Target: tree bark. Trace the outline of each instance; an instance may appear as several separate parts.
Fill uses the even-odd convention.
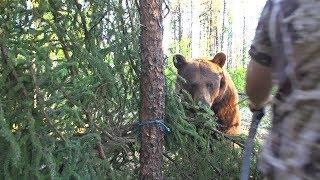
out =
[[[141,93],[141,103],[140,116],[142,123],[156,119],[164,119],[165,97],[164,87],[165,83],[164,72],[164,62],[162,46],[163,33],[162,20],[161,1],[155,0],[140,0],[140,12],[141,34],[140,38],[141,58],[141,63],[142,69],[140,77],[141,79],[140,83]],[[163,179],[162,167],[163,161],[163,145],[164,135],[160,127],[153,124],[152,124],[141,127],[141,139],[140,162],[140,179]]]

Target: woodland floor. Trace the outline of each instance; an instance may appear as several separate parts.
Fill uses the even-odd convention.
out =
[[[271,121],[272,115],[271,108],[269,105],[266,109],[266,113],[264,117],[262,119],[259,125],[256,136],[256,139],[260,141],[263,141],[266,137],[271,126]],[[252,114],[248,107],[243,107],[239,110],[241,110],[242,116],[242,122],[241,127],[242,133],[247,134],[248,134],[251,122]]]

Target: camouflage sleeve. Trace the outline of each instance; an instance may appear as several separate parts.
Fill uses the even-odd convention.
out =
[[[264,8],[261,14],[255,34],[251,47],[249,51],[249,54],[253,60],[265,66],[271,66],[271,60],[272,62],[271,53],[272,50],[268,32],[269,27],[269,20],[271,12],[272,4],[271,0],[268,0],[266,3]]]

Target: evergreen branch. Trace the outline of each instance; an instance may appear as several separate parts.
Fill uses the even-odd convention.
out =
[[[47,109],[44,105],[45,105],[44,98],[41,92],[40,93],[40,88],[36,77],[36,73],[35,70],[36,66],[34,62],[33,60],[30,70],[32,76],[33,82],[35,93],[36,98],[38,101],[42,111],[45,117],[45,118],[53,130],[59,135],[61,139],[67,143],[69,142],[67,140],[57,128],[54,124],[52,120],[50,118],[48,114]]]
[[[126,51],[125,49],[125,51],[127,55],[127,56],[129,59],[130,66],[134,71],[137,75],[140,74],[140,71],[135,64],[131,54],[129,51],[130,47],[129,48],[129,43],[126,43],[125,46]],[[125,22],[123,19],[120,19],[120,25],[119,25],[122,31],[122,33],[124,36],[128,36],[128,33],[125,26],[126,23]],[[134,30],[133,21],[132,23],[130,16],[131,18],[130,12],[128,12],[129,14],[129,18],[131,22],[131,27],[133,31],[134,32],[135,32]],[[133,42],[136,40],[132,39],[132,43]],[[121,3],[119,6],[121,7]]]
[[[4,66],[8,66],[6,67],[10,68],[8,52],[8,48],[4,45],[2,44],[0,45],[1,51],[1,55],[3,62]],[[9,74],[9,77],[11,80],[16,82],[16,83],[20,82],[18,81],[19,79],[18,74],[16,70],[12,66],[12,70]],[[26,89],[23,83],[22,82],[21,92],[22,90],[22,94],[26,99],[28,96],[28,94]]]
[[[10,144],[11,148],[15,155],[13,157],[13,163],[16,167],[21,157],[21,150],[19,144],[16,140],[16,139],[9,126],[5,119],[3,110],[2,106],[2,102],[0,100],[0,136],[3,138]]]
[[[130,23],[131,27],[133,32],[135,32],[135,28],[133,24],[134,21],[130,10],[129,8],[129,4],[128,0],[126,0],[126,4],[128,12]]]
[[[98,125],[94,123],[91,117],[89,110],[87,109],[82,108],[83,111],[86,117],[88,122],[90,122],[91,126],[93,126],[97,129],[101,131],[107,135],[107,137],[111,139],[111,140],[115,140],[115,139],[111,134],[106,131],[103,131]],[[106,159],[106,156],[103,147],[103,143],[102,145],[101,141],[98,141],[97,143],[98,153],[100,158],[102,159]],[[66,92],[62,86],[60,90],[61,90],[65,98],[69,100],[73,105],[77,106],[82,107],[79,103],[73,100],[70,97]]]
[[[246,96],[248,95],[244,92],[238,92],[238,95],[242,96]]]
[[[105,17],[108,13],[110,11],[105,11],[99,19],[95,24],[93,24],[89,30],[89,34],[91,34],[94,29],[97,25],[101,23],[101,22]]]
[[[92,127],[94,127],[105,134],[109,139],[113,141],[117,141],[115,137],[108,132],[106,131],[93,121],[90,114],[89,110],[87,109],[82,108],[83,111],[87,119],[87,123],[88,122],[90,123]],[[81,104],[72,99],[67,93],[63,87],[62,86],[60,90],[62,91],[62,92],[65,98],[68,99],[69,102],[75,106],[83,107],[81,105]]]
[[[131,139],[122,137],[116,137],[112,135],[104,129],[99,126],[100,125],[95,124],[94,125],[97,129],[103,133],[111,140],[115,142],[117,142],[123,144],[131,144],[135,142],[135,139]]]
[[[79,2],[78,4],[78,0],[74,0],[75,6],[76,4],[77,12],[78,12],[80,16],[81,22],[85,37],[86,43],[87,41],[86,46],[88,49],[89,45],[88,43],[90,42],[90,32],[88,30],[85,16],[84,15],[81,10],[82,6]]]
[[[207,126],[205,127],[208,128],[215,133],[218,134],[222,137],[229,141],[230,141],[235,144],[236,144],[243,149],[244,149],[245,146],[241,143],[235,139],[233,137],[226,134],[214,128]],[[196,122],[196,120],[192,118],[190,118],[191,120],[191,122]]]
[[[58,10],[55,5],[55,4],[56,3],[51,0],[49,0],[49,3],[52,9],[51,12],[53,16],[54,23],[54,27],[51,22],[47,21],[53,28],[57,36],[62,48],[62,50],[66,59],[71,62],[71,57],[68,51],[69,51],[70,48],[69,48],[65,39],[62,34],[64,32],[60,25],[59,26],[58,18],[58,14],[57,12]],[[70,68],[71,76],[75,77],[78,73],[78,72],[75,66],[73,64]]]
[[[211,163],[209,163],[210,165],[219,176],[222,176],[222,174],[220,170],[215,166]]]
[[[139,13],[139,15],[141,11],[140,6],[138,2],[138,0],[134,0],[135,4],[135,6],[136,6]]]
[[[214,128],[210,128],[210,130],[211,130],[215,133],[219,134],[219,135],[235,144],[236,144],[243,149],[246,147],[241,143],[236,140],[230,136]]]
[[[175,162],[175,160],[168,155],[169,154],[164,152],[163,155],[165,157],[174,164],[174,166],[182,172],[181,175],[185,177],[187,179],[192,180],[193,178],[184,173],[183,172],[179,167],[177,162]]]
[[[250,98],[247,97],[239,101],[235,104],[232,106],[230,107],[233,108],[238,105],[239,105]]]

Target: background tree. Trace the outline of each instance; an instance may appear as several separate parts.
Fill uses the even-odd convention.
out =
[[[243,38],[242,49],[242,66],[245,67],[246,63],[246,56],[247,52],[246,49],[247,51],[246,45],[247,47],[246,36],[246,18],[247,17],[243,16],[243,28],[242,26],[243,30],[243,36],[242,40]]]
[[[199,15],[201,27],[200,33],[201,32],[200,36],[201,40],[201,46],[205,48],[205,50],[206,54],[210,55],[214,55],[219,49],[220,48],[219,41],[220,28],[221,28],[219,24],[220,20],[221,5],[219,1],[208,0],[202,1],[201,5],[202,9],[200,16]]]
[[[171,5],[172,9],[172,16],[171,20],[174,37],[174,41],[181,42],[182,38],[183,29],[182,24],[182,13],[181,4],[181,0],[177,0],[177,1],[172,3]],[[175,50],[179,52],[181,50],[181,46],[180,43],[177,43],[179,44],[175,47],[178,48]]]
[[[227,68],[231,68],[233,63],[234,60],[236,59],[232,58],[233,56],[233,42],[232,44],[233,38],[233,26],[232,28],[233,20],[233,14],[231,6],[230,5],[226,7],[228,8],[227,15],[227,23],[226,28],[227,44],[227,56],[228,54]]]
[[[188,1],[190,2],[190,17],[189,19],[190,23],[190,27],[188,37],[189,41],[190,39],[188,46],[186,46],[190,49],[192,49],[192,45],[193,31],[193,20],[194,14],[193,10],[194,12],[194,7],[193,2],[192,0]],[[192,50],[190,54],[192,57]]]
[[[220,38],[221,40],[220,45],[221,47],[220,48],[222,52],[224,49],[224,38],[226,30],[225,24],[226,14],[226,0],[223,0],[223,6],[222,17],[222,21],[221,30],[222,28],[221,34],[221,38]]]

